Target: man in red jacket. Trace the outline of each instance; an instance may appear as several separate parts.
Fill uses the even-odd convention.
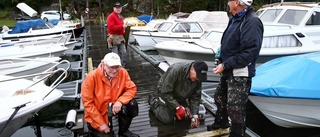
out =
[[[125,33],[125,29],[127,26],[124,22],[124,17],[121,15],[122,9],[121,3],[117,2],[114,4],[113,11],[111,14],[110,13],[106,21],[108,26],[108,46],[111,50],[112,52],[116,53],[120,56],[121,60],[121,63],[122,67],[125,67],[127,52],[126,54],[125,41],[123,34]]]

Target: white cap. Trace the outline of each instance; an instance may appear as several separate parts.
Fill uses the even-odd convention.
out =
[[[110,53],[106,54],[103,60],[104,64],[107,64],[109,66],[121,66],[121,62],[120,58],[118,54],[111,52],[113,53]]]
[[[244,2],[245,5],[250,6],[251,6],[251,5],[253,2],[253,0],[242,0],[240,1]]]

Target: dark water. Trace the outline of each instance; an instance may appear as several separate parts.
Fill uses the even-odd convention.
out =
[[[307,128],[291,129],[279,127],[270,122],[268,119],[251,104],[249,104],[247,115],[247,126],[260,136],[265,137],[320,137],[320,128]],[[71,137],[74,135],[64,127],[66,115],[70,109],[75,109],[79,108],[79,101],[57,101],[57,102],[41,110],[39,114],[40,116],[41,132],[43,137]],[[105,33],[103,29],[99,26],[91,26],[86,28],[87,34],[89,35],[88,42],[88,46],[89,50],[95,51],[94,54],[88,55],[93,58],[93,66],[97,66],[102,58],[107,52],[106,48],[104,46],[106,42],[105,37]],[[132,65],[137,62],[128,62],[131,63],[131,68],[129,68],[129,72],[133,80],[135,77],[135,82],[142,83],[148,79],[142,77],[147,77],[155,83],[156,83],[159,78],[160,73],[155,69],[152,71],[144,71],[143,67],[139,68]],[[12,137],[36,137],[35,128],[34,123],[32,118],[30,121],[24,125],[21,129],[16,132]],[[147,90],[154,87],[149,84],[139,84],[138,87],[141,91]],[[136,54],[135,54],[128,57],[130,58],[143,58]]]

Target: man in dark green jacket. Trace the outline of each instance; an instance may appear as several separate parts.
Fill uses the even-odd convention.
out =
[[[177,63],[170,66],[160,79],[157,86],[155,94],[149,96],[149,104],[151,109],[157,118],[162,122],[168,124],[175,123],[176,119],[181,120],[185,118],[192,118],[193,123],[190,124],[193,129],[199,125],[199,119],[198,112],[200,103],[202,86],[201,82],[207,80],[207,75],[208,67],[206,63],[198,60],[190,63]]]

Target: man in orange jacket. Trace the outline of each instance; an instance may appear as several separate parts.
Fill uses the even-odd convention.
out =
[[[113,115],[118,115],[119,129],[118,135],[125,137],[137,137],[139,136],[133,133],[128,130],[132,121],[133,117],[138,116],[138,107],[137,103],[135,99],[133,99],[137,93],[137,87],[131,79],[128,73],[125,69],[121,67],[121,61],[119,56],[115,53],[108,53],[101,62],[98,67],[87,75],[82,85],[81,94],[82,98],[82,102],[85,110],[85,120],[88,124],[88,127],[90,131],[90,135],[94,137],[109,136],[114,136],[113,132],[108,125],[109,122],[108,117],[108,111],[112,111]],[[109,103],[113,103],[112,110],[108,110]]]

